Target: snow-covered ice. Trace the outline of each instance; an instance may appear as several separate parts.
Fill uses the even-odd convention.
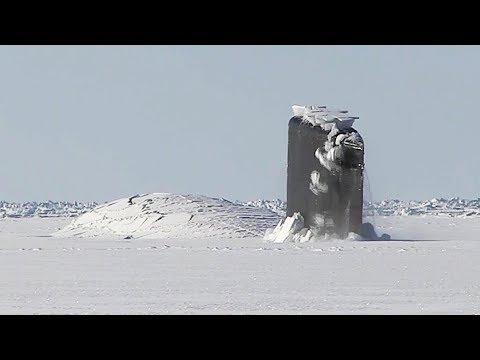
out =
[[[16,218],[37,216],[40,217],[75,217],[82,214],[98,205],[97,203],[93,202],[85,203],[77,202],[55,201],[50,201],[43,202],[34,202],[12,203],[4,201],[0,201],[0,218],[7,217],[16,217]]]
[[[273,243],[257,237],[193,237],[124,239],[117,237],[50,237],[50,233],[69,225],[71,218],[0,218],[0,314],[286,314],[480,314],[480,217],[402,216],[377,216],[374,221],[378,231],[392,234],[392,241],[366,241],[338,240],[298,243]]]
[[[185,237],[189,238],[208,237],[249,237],[262,235],[268,227],[274,226],[279,218],[278,214],[265,208],[243,206],[226,200],[197,195],[185,195],[165,193],[153,193],[151,194],[139,195],[121,199],[99,206],[73,220],[69,225],[54,234],[56,236],[68,237],[72,236],[87,237],[110,236],[127,236],[131,238],[142,238],[146,237],[161,238],[174,238]]]
[[[304,218],[300,213],[296,212],[291,216],[281,219],[274,229],[267,229],[264,236],[264,240],[272,241],[278,243],[293,241],[303,242],[308,240],[311,234],[306,228],[305,233],[300,235],[300,231],[304,229]]]
[[[364,212],[373,215],[389,216],[390,215],[414,216],[423,214],[448,216],[455,217],[463,217],[480,216],[480,198],[474,199],[462,199],[455,197],[450,199],[440,198],[434,198],[429,200],[413,201],[401,201],[397,199],[384,200],[372,203],[366,201],[364,205]],[[15,203],[0,201],[0,218],[7,217],[21,218],[26,217],[75,217],[84,213],[99,205],[93,201],[89,203],[56,201]],[[275,212],[284,217],[286,208],[286,202],[279,199],[271,200],[260,199],[246,202],[237,201],[233,201],[235,204],[253,207],[259,207],[266,208]]]
[[[315,126],[320,126],[326,130],[330,131],[333,125],[334,126],[341,130],[350,128],[358,117],[348,115],[348,111],[344,110],[333,109],[326,106],[304,106],[296,104],[292,106],[293,115],[296,117],[301,117],[305,121],[310,123]]]

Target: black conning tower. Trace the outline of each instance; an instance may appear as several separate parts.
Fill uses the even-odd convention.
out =
[[[323,126],[307,120],[301,116],[294,116],[289,120],[288,141],[287,200],[287,217],[298,211],[304,218],[305,224],[315,235],[333,234],[345,239],[350,231],[360,235],[362,222],[364,150],[363,141],[357,131],[350,126],[337,131],[331,131],[331,125]],[[336,155],[332,162],[332,155],[327,152],[333,146],[339,146],[331,153]],[[315,188],[315,183],[312,179],[318,179],[319,189]],[[321,157],[326,160],[321,161]]]

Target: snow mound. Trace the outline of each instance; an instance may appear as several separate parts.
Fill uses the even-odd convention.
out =
[[[262,236],[268,227],[275,226],[281,216],[265,208],[243,206],[226,200],[197,195],[183,195],[167,193],[151,193],[122,199],[98,206],[75,219],[63,229],[53,234],[53,236],[66,237],[122,236],[130,238],[197,238],[220,237],[251,237]]]

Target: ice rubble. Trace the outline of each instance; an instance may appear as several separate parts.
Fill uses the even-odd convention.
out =
[[[320,234],[316,233],[315,228],[308,228],[304,227],[304,218],[299,212],[295,212],[292,216],[281,219],[280,221],[274,229],[266,229],[264,236],[264,240],[271,241],[275,243],[293,242],[297,242],[301,243],[311,241],[326,241],[338,239],[337,234]],[[357,234],[353,232],[349,233],[345,240],[357,241],[368,240],[390,240],[390,236],[388,234],[384,234],[378,236],[373,225],[367,222],[362,225],[361,234]],[[324,219],[319,215],[321,223],[323,224]]]
[[[364,202],[364,211],[365,216],[436,216],[459,217],[469,217],[480,216],[480,198],[476,199],[462,199],[458,197],[448,199],[444,198],[435,198],[428,200],[421,200],[403,201],[395,199],[389,199],[376,202]],[[77,202],[55,201],[50,200],[43,202],[23,202],[23,203],[0,201],[0,218],[56,217],[77,217],[91,210],[100,204],[96,202]],[[237,201],[233,201],[234,204],[250,207],[256,207],[268,209],[276,213],[281,216],[285,216],[286,210],[286,202],[280,199],[269,200],[267,199],[259,199],[246,202]]]
[[[268,229],[265,231],[264,240],[271,241],[275,243],[295,242],[302,243],[312,241],[321,241],[332,240],[338,237],[334,234],[316,234],[314,229],[304,228],[304,217],[298,212],[296,212],[291,216],[280,220],[280,221],[274,229]],[[346,240],[365,240],[370,239],[375,240],[384,239],[386,240],[390,238],[384,234],[382,238],[379,238],[373,229],[374,232],[366,233],[362,236],[352,232],[348,234]],[[368,224],[372,230],[373,228],[372,224]]]
[[[97,207],[75,219],[63,229],[52,235],[59,237],[73,237],[120,236],[130,238],[197,238],[220,237],[251,237],[262,236],[266,229],[275,225],[280,218],[278,214],[267,209],[236,204],[226,200],[197,195],[183,195],[167,193],[155,193],[134,196],[114,201]]]
[[[365,217],[378,216],[435,216],[458,217],[469,217],[480,216],[480,198],[476,199],[461,199],[458,197],[448,199],[442,198],[436,198],[429,200],[404,201],[393,199],[376,202],[364,202],[363,213]],[[285,216],[286,210],[286,202],[280,199],[270,200],[260,199],[253,201],[238,203],[248,206],[263,207],[276,212],[281,216]]]
[[[280,215],[281,216],[285,216],[286,210],[286,202],[280,199],[268,200],[262,199],[259,199],[255,200],[246,202],[234,201],[236,203],[240,205],[252,207],[259,207],[268,209]]]
[[[96,202],[89,202],[85,203],[79,202],[53,201],[49,200],[44,202],[26,202],[20,203],[0,201],[0,218],[14,218],[37,217],[75,217],[84,213],[98,205]]]
[[[294,116],[301,117],[305,121],[309,122],[315,126],[321,126],[325,131],[330,131],[334,125],[340,130],[351,128],[354,122],[358,117],[348,115],[348,111],[329,108],[325,106],[309,106],[293,105],[292,108]]]

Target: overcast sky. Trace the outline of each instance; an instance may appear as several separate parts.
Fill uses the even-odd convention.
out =
[[[480,47],[476,46],[16,46],[0,46],[0,134],[1,138],[0,199],[11,201],[72,200],[101,202],[138,193],[153,192],[195,193],[241,200],[261,198],[286,198],[287,126],[293,104],[322,104],[346,109],[360,118],[354,125],[366,142],[366,168],[373,199],[397,198],[406,200],[457,196],[471,198],[480,197],[480,120],[477,113],[480,96]]]

